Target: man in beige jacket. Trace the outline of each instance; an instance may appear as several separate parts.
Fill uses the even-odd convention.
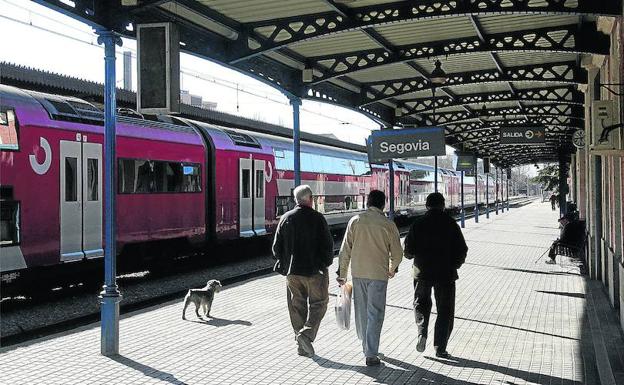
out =
[[[380,338],[385,312],[387,283],[388,279],[393,277],[402,259],[403,253],[398,229],[392,221],[386,218],[383,212],[385,204],[385,194],[378,190],[374,190],[369,193],[367,204],[367,211],[352,218],[348,224],[339,255],[339,268],[337,281],[342,285],[346,282],[350,262],[353,281],[353,287],[355,318],[357,334],[362,343],[367,366],[380,365],[378,354]]]

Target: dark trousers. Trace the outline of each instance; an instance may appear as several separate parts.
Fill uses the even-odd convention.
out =
[[[453,328],[454,320],[455,302],[456,286],[454,281],[441,283],[435,283],[419,280],[414,280],[414,308],[416,324],[418,329],[418,334],[427,337],[429,321],[432,307],[431,292],[433,288],[436,305],[437,315],[434,332],[434,346],[437,351],[446,351],[447,343]]]
[[[287,303],[292,326],[296,336],[303,334],[311,341],[315,340],[320,324],[326,312],[329,300],[328,287],[329,282],[327,270],[322,274],[318,273],[311,276],[289,275],[287,277],[288,288],[287,293]]]
[[[559,240],[555,240],[557,241],[554,241],[549,250],[549,252],[548,257],[553,261],[557,260],[556,259],[557,252],[557,248],[559,245]]]

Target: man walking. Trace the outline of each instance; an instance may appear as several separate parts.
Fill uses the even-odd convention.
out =
[[[556,195],[553,193],[550,198],[551,205],[552,211],[555,211],[556,207],[556,203],[557,199]]]
[[[443,195],[439,193],[428,194],[426,201],[427,213],[422,217],[417,219],[412,225],[405,241],[405,256],[409,259],[414,259],[414,304],[415,318],[418,330],[417,351],[421,352],[425,351],[429,320],[432,306],[431,291],[433,287],[436,304],[437,312],[434,336],[434,346],[437,357],[446,358],[451,357],[446,350],[449,337],[453,327],[455,303],[455,282],[458,278],[457,270],[464,262],[468,248],[463,237],[461,230],[453,218],[444,212],[445,202]]]
[[[314,356],[314,349],[312,343],[316,337],[320,323],[325,314],[329,300],[328,291],[328,285],[329,281],[327,268],[333,263],[333,239],[326,221],[322,214],[312,209],[312,192],[310,186],[302,185],[294,189],[296,207],[281,216],[276,232],[272,248],[274,257],[281,263],[283,273],[287,276],[287,300],[290,319],[298,346],[298,355],[309,357]]]
[[[338,281],[340,285],[345,284],[350,262],[353,281],[353,289],[356,329],[358,337],[361,340],[367,366],[379,365],[378,352],[381,332],[385,313],[387,282],[388,278],[392,278],[397,270],[403,256],[398,229],[394,223],[385,217],[383,211],[385,204],[385,193],[374,189],[369,195],[367,202],[367,211],[352,218],[349,222],[342,244],[339,256],[339,262]]]

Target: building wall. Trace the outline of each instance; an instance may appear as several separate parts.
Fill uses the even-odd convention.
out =
[[[585,118],[585,127],[586,141],[585,148],[577,150],[574,159],[576,193],[574,198],[579,208],[581,218],[587,220],[590,278],[601,280],[613,307],[619,313],[621,324],[624,330],[624,264],[622,257],[624,246],[623,224],[624,220],[623,194],[624,186],[624,149],[623,142],[624,132],[622,128],[612,131],[609,137],[613,146],[608,148],[593,139],[602,132],[602,128],[592,122],[592,100],[615,100],[614,123],[624,122],[624,98],[614,93],[624,92],[624,86],[620,85],[624,76],[624,58],[622,57],[624,40],[624,28],[621,18],[610,18],[600,17],[598,21],[599,29],[611,37],[611,52],[609,56],[587,58],[583,59],[583,65],[588,71],[588,84],[580,88],[586,93]]]

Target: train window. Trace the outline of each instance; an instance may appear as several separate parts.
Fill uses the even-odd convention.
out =
[[[118,163],[118,189],[119,193],[167,193],[190,192],[201,192],[201,169],[199,164],[191,164],[176,162],[158,161],[135,159],[120,159]]]
[[[135,161],[135,168],[137,171],[136,186],[133,192],[146,193],[151,192],[155,192],[155,180],[154,176],[155,172],[155,164],[153,161],[145,160]]]
[[[284,214],[291,209],[295,207],[295,203],[293,198],[290,196],[279,196],[275,198],[276,216],[277,217],[279,217]]]
[[[264,171],[262,170],[256,170],[256,180],[255,178],[256,184],[256,193],[255,197],[258,198],[263,198],[264,196]]]
[[[120,159],[118,162],[118,189],[119,193],[135,193],[135,177],[136,173],[135,166],[135,160],[127,159]]]
[[[0,205],[0,246],[11,246],[19,244],[19,230],[20,226],[19,219],[20,221],[19,212],[19,202],[15,201],[3,201]]]
[[[260,148],[261,147],[255,138],[251,136],[244,133],[241,133],[230,130],[223,130],[230,138],[235,144],[245,146],[252,147],[256,147]]]
[[[77,158],[71,157],[67,157],[65,160],[65,202],[72,202],[77,201]]]
[[[196,164],[182,164],[183,174],[181,191],[186,192],[201,192],[201,179],[200,166]]]
[[[15,114],[14,110],[8,109],[6,110],[0,109],[0,150],[19,150],[18,135],[18,123]]]
[[[87,163],[87,200],[92,201],[98,201],[98,188],[99,184],[98,173],[98,159],[88,158]]]
[[[242,172],[241,194],[241,198],[250,198],[251,196],[250,170],[246,169],[243,169]]]

